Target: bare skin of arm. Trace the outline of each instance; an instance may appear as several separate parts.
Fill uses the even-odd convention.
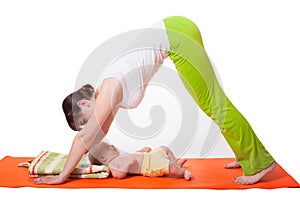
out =
[[[113,177],[118,179],[122,179],[126,177],[127,173],[131,170],[129,170],[130,167],[138,162],[134,157],[127,157],[130,159],[116,159],[111,162],[110,162],[108,166],[111,172]]]
[[[33,181],[37,184],[59,184],[64,183],[75,168],[78,163],[82,157],[89,149],[92,145],[100,141],[104,138],[111,123],[114,117],[112,113],[116,112],[118,103],[122,100],[122,90],[120,85],[116,78],[109,78],[104,81],[100,90],[98,97],[95,101],[94,106],[94,111],[92,115],[85,126],[75,137],[72,144],[67,161],[60,175],[56,176],[48,176],[37,178]]]

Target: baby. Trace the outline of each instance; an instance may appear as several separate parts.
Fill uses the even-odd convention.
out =
[[[182,168],[183,165],[186,161],[186,159],[176,159],[171,150],[167,146],[162,146],[153,150],[149,147],[145,147],[137,152],[128,154],[120,155],[119,151],[114,146],[109,144],[105,142],[100,142],[92,147],[89,153],[89,159],[91,164],[100,165],[104,165],[108,166],[110,170],[113,177],[119,179],[125,178],[127,174],[137,174],[152,177],[162,176],[166,175],[183,178],[187,180],[191,179],[192,175],[189,171]]]

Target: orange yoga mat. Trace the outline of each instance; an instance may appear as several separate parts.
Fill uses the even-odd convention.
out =
[[[43,188],[47,187],[58,188],[126,188],[130,189],[134,188],[139,189],[186,189],[236,189],[259,188],[271,189],[276,188],[299,188],[300,186],[281,166],[277,165],[276,169],[265,176],[259,183],[251,185],[239,185],[234,183],[232,179],[241,175],[242,175],[242,169],[223,169],[225,164],[233,161],[232,158],[189,158],[183,167],[187,169],[193,174],[192,180],[188,181],[183,179],[166,177],[160,177],[154,178],[139,176],[129,176],[124,179],[118,180],[111,177],[104,179],[69,179],[66,183],[59,185],[38,185],[34,184],[33,179],[29,177],[28,172],[26,168],[18,167],[18,164],[34,158],[20,157],[12,157],[8,156],[0,160],[0,187],[34,187]]]

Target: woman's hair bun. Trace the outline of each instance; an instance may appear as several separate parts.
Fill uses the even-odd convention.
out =
[[[92,85],[88,84],[87,84],[83,86],[82,86],[80,90],[81,90],[85,92],[90,95],[94,93],[94,87]]]

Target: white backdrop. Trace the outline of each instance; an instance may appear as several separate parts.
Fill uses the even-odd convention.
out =
[[[0,58],[1,110],[0,119],[1,125],[0,156],[34,156],[41,150],[50,150],[64,153],[68,153],[74,134],[66,124],[61,107],[61,102],[66,95],[73,91],[77,75],[85,59],[98,45],[117,34],[139,28],[144,28],[167,16],[174,15],[182,15],[191,19],[199,26],[206,49],[216,67],[226,93],[248,120],[265,146],[283,168],[287,170],[296,180],[300,182],[300,171],[298,116],[300,98],[298,94],[300,60],[299,62],[300,31],[298,27],[300,16],[297,0],[265,1],[254,0],[244,1],[233,0],[187,1],[162,1],[158,0],[144,1],[119,1],[113,0],[104,2],[96,1],[55,1],[12,1],[0,3]],[[209,156],[230,156],[233,155],[221,137]],[[203,135],[199,134],[184,156],[197,156]],[[258,192],[262,195],[286,195],[296,191],[292,189],[282,189],[271,192],[252,190],[244,193]],[[229,196],[238,194],[228,191],[219,191],[212,194]],[[158,191],[158,193],[184,193],[185,190]],[[84,197],[86,191],[98,194],[97,191],[83,190],[76,197]],[[21,189],[22,196],[28,194],[32,190],[37,192],[41,190]],[[0,190],[12,194],[9,188]],[[128,191],[118,190],[126,195]],[[211,195],[212,191],[207,190],[207,194]],[[203,123],[206,119],[201,117]]]

